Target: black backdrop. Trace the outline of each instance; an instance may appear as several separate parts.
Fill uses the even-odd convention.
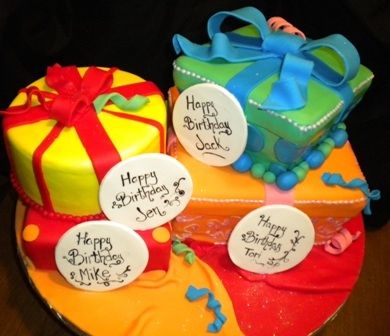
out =
[[[390,87],[389,83],[390,41],[390,4],[388,0],[333,0],[325,1],[305,0],[239,1],[217,0],[200,1],[188,0],[177,1],[83,0],[42,1],[36,0],[0,0],[0,110],[7,107],[19,89],[45,74],[47,66],[53,64],[85,66],[90,65],[115,66],[153,81],[165,92],[172,84],[172,62],[175,56],[171,44],[173,33],[180,33],[196,42],[206,42],[206,20],[214,13],[221,10],[230,10],[249,5],[259,8],[267,18],[273,16],[282,16],[304,32],[311,38],[320,38],[333,33],[342,33],[359,49],[362,62],[373,71],[376,77],[365,98],[349,117],[347,123],[350,140],[371,187],[382,190],[382,200],[372,204],[373,215],[365,218],[369,227],[380,227],[389,220],[388,193],[390,192],[388,175],[390,171],[389,156],[389,105]],[[9,169],[2,141],[0,147],[0,175],[7,177]]]

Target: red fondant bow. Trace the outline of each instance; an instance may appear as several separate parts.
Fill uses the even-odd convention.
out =
[[[19,90],[27,95],[26,103],[22,106],[10,107],[8,111],[12,113],[22,114],[26,112],[32,112],[33,108],[32,101],[32,97],[36,96],[42,107],[47,113],[47,118],[54,119],[58,121],[61,125],[68,127],[74,126],[79,119],[92,107],[93,100],[101,94],[109,92],[113,81],[113,74],[116,69],[112,68],[106,71],[95,67],[89,67],[82,78],[75,66],[62,67],[57,64],[48,68],[45,79],[48,86],[56,91],[57,93],[42,91],[33,86]]]
[[[89,67],[83,77],[81,77],[76,67],[62,67],[57,64],[47,69],[46,82],[49,86],[57,91],[59,95],[55,96],[49,109],[51,117],[57,120],[62,124],[66,126],[72,126],[91,106],[95,98],[99,95],[108,91],[111,87],[113,80],[112,74],[117,69],[113,68],[105,71],[95,67]]]

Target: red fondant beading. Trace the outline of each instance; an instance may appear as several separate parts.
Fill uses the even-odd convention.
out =
[[[26,194],[13,173],[11,172],[10,176],[10,180],[15,190],[18,194],[22,202],[27,206],[33,208],[44,216],[51,219],[55,219],[68,220],[80,223],[85,221],[106,219],[106,216],[102,213],[88,215],[82,216],[77,216],[50,211],[46,208],[39,204],[35,202]]]

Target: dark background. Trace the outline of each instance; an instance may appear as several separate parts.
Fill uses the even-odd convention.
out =
[[[0,110],[6,109],[20,88],[45,75],[46,67],[53,64],[85,66],[93,65],[110,67],[114,66],[153,81],[165,92],[172,84],[172,63],[175,57],[171,42],[172,34],[179,33],[196,42],[207,42],[206,22],[211,15],[220,10],[230,10],[251,5],[261,10],[266,17],[281,16],[303,31],[308,37],[316,39],[335,33],[342,33],[359,49],[362,63],[374,72],[375,78],[372,86],[359,106],[352,112],[347,120],[348,133],[362,169],[372,189],[381,189],[382,201],[372,203],[373,215],[365,218],[366,225],[373,227],[383,226],[389,219],[388,196],[390,191],[388,175],[390,171],[389,156],[389,108],[390,14],[390,3],[386,0],[292,1],[288,0],[256,1],[235,1],[219,0],[197,1],[188,0],[176,1],[84,0],[42,1],[0,0]],[[0,141],[0,178],[7,183],[9,169],[3,143]]]

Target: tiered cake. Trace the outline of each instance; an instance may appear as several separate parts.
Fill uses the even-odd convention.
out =
[[[247,7],[235,11],[216,13],[208,21],[209,43],[198,45],[179,35],[173,37],[174,49],[181,54],[173,63],[174,86],[168,95],[171,114],[167,114],[163,95],[154,84],[129,73],[114,68],[49,66],[46,76],[21,91],[4,114],[3,126],[12,172],[12,181],[20,197],[16,219],[18,247],[32,284],[50,307],[77,332],[95,335],[206,335],[213,332],[222,335],[307,335],[319,329],[344,303],[356,282],[363,258],[364,234],[360,211],[369,211],[369,201],[380,196],[370,191],[348,141],[344,121],[370,85],[373,73],[360,64],[359,55],[351,43],[339,34],[316,40],[306,39],[303,34],[280,18],[268,22],[257,9]],[[222,32],[224,21],[232,18],[242,22],[244,26],[232,32]],[[167,115],[172,116],[174,128],[169,136]],[[116,217],[116,213],[132,207],[136,214],[129,213]],[[180,211],[173,216],[168,215],[176,205]],[[225,157],[218,150],[229,152]]]

